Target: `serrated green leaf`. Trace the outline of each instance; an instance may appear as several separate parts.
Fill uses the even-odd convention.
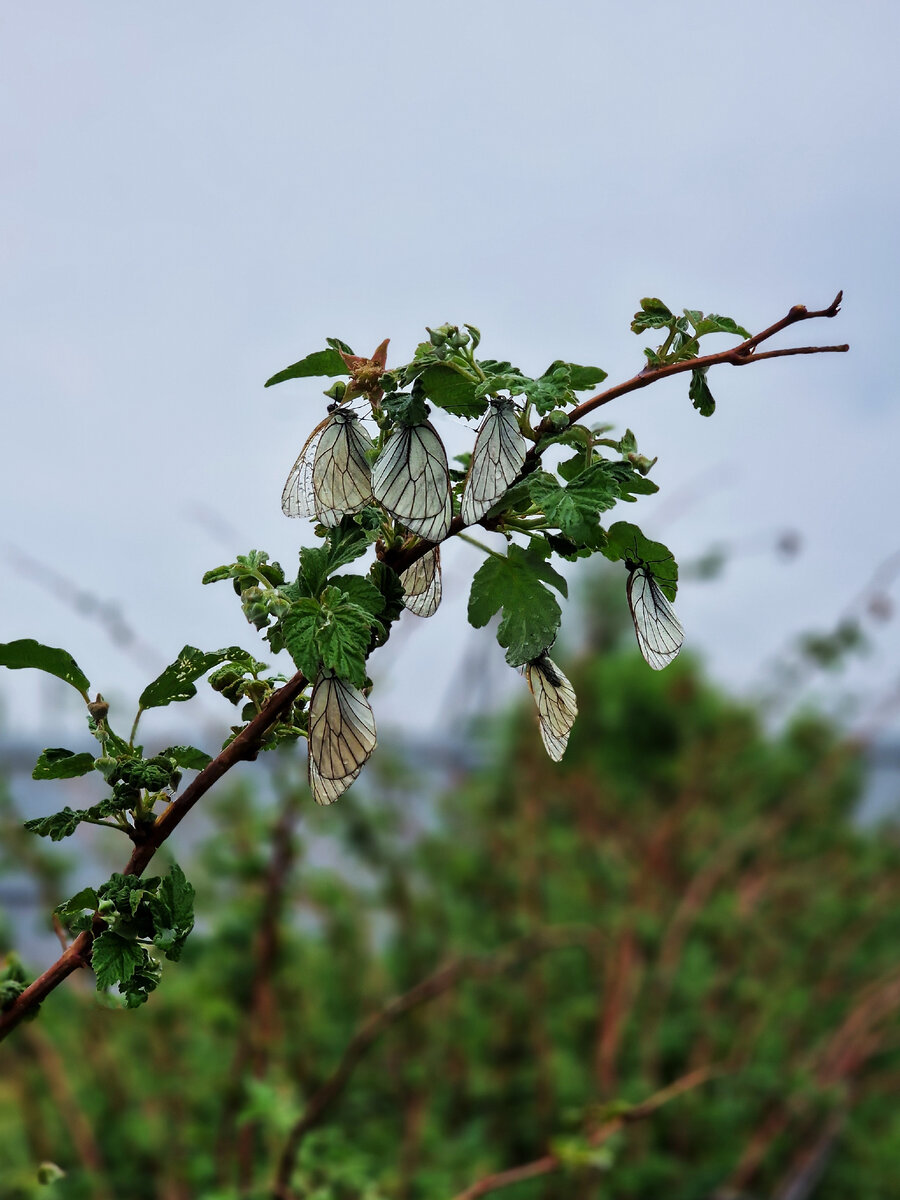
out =
[[[195,747],[187,745],[177,745],[169,747],[162,751],[159,757],[170,759],[179,767],[187,769],[200,770],[204,769],[212,760],[211,756],[205,752]]]
[[[84,818],[84,812],[80,810],[73,810],[67,805],[62,811],[47,817],[31,819],[24,823],[24,828],[42,837],[49,837],[53,841],[60,841],[72,834]]]
[[[661,589],[669,600],[674,600],[677,592],[678,566],[671,551],[664,544],[647,539],[638,526],[625,522],[616,522],[607,531],[607,543],[601,552],[612,561],[622,560],[637,565],[643,565],[655,578]]]
[[[484,626],[496,612],[502,609],[503,614],[497,633],[499,643],[507,650],[506,659],[513,666],[521,665],[535,658],[554,642],[561,619],[561,612],[558,602],[545,586],[545,581],[567,596],[566,580],[550,566],[532,545],[527,550],[512,544],[506,557],[494,555],[489,556],[474,576],[468,606],[468,621],[476,628]]]
[[[445,364],[436,364],[426,368],[419,377],[422,388],[430,402],[452,415],[467,418],[478,418],[487,408],[487,399],[476,394],[476,381]]]
[[[549,376],[560,367],[565,368],[568,374],[569,384],[573,391],[588,390],[607,379],[607,372],[599,368],[571,363],[560,360],[555,360],[543,375]]]
[[[106,930],[94,939],[92,950],[92,966],[96,976],[97,990],[104,990],[114,984],[124,984],[130,980],[139,966],[143,965],[145,958],[145,951],[137,942],[123,937],[112,930]]]
[[[231,565],[223,565],[206,572],[203,576],[201,582],[204,585],[214,582],[225,580],[231,578],[233,574],[233,569]]]
[[[551,475],[545,472],[535,472],[529,479],[532,501],[562,533],[581,545],[599,547],[603,541],[603,532],[599,524],[599,514],[615,505],[620,496],[616,481],[610,477],[601,464],[596,464],[579,473],[564,487]]]
[[[372,618],[378,618],[383,613],[385,606],[385,600],[378,588],[371,580],[364,577],[352,575],[335,575],[329,580],[330,585],[337,588],[352,602],[368,613]]]
[[[32,639],[21,639],[8,643],[0,643],[0,665],[12,669],[20,669],[31,668],[41,670],[67,682],[84,696],[90,688],[90,683],[71,655],[63,649],[47,646]]]
[[[695,329],[696,336],[700,337],[709,333],[722,332],[745,338],[750,338],[750,332],[731,318],[712,313],[704,315],[693,310],[685,310]],[[695,320],[698,316],[700,320]]]
[[[715,412],[716,403],[706,381],[706,368],[692,370],[689,388],[689,396],[695,408],[705,417],[711,416]]]
[[[370,569],[370,578],[381,595],[384,606],[379,618],[381,629],[374,629],[374,640],[377,647],[387,642],[391,625],[397,620],[404,609],[404,591],[398,575],[391,567],[380,561],[375,561]]]
[[[79,915],[87,908],[92,914],[96,909],[99,902],[97,893],[94,888],[88,886],[82,889],[72,897],[57,906],[54,910],[66,922]]]
[[[174,863],[159,887],[158,896],[150,902],[154,918],[154,943],[165,953],[166,957],[174,961],[179,959],[185,942],[194,925],[194,907],[195,889],[187,880],[180,866]]]
[[[405,392],[398,392],[385,397],[383,401],[383,407],[395,424],[406,426],[412,426],[421,424],[428,419],[429,411],[424,394],[420,391],[411,393]]]
[[[335,587],[327,587],[322,594],[320,602],[304,597],[294,605],[283,621],[283,633],[285,644],[296,665],[311,681],[315,680],[321,666],[334,670],[339,677],[361,687],[366,681],[365,661],[373,625],[377,623],[365,609],[350,601]]]
[[[335,377],[349,375],[349,369],[336,349],[330,347],[328,350],[313,352],[297,362],[277,373],[267,380],[264,386],[269,387],[291,379],[321,376]]]
[[[641,309],[635,313],[631,325],[631,331],[637,334],[649,328],[662,328],[668,326],[673,319],[674,315],[662,301],[653,297],[646,297],[641,300]]]
[[[186,644],[176,660],[145,688],[138,701],[142,709],[165,706],[171,703],[185,701],[196,695],[195,683],[213,667],[236,656],[250,657],[237,646],[210,652],[205,652]]]
[[[95,761],[91,753],[77,753],[61,748],[47,748],[40,754],[32,773],[32,778],[38,780],[66,779],[82,776],[93,770]]]

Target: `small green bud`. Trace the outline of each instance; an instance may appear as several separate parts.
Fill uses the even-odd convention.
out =
[[[456,328],[449,339],[452,346],[456,348],[460,348],[468,344],[469,340],[469,335]]]
[[[347,385],[344,381],[340,380],[334,382],[330,388],[324,391],[324,395],[329,398],[338,403],[342,401],[346,392]]]
[[[103,775],[104,779],[108,781],[116,770],[118,765],[118,759],[107,756],[102,756],[94,760],[95,769]]]
[[[567,428],[569,424],[569,417],[564,411],[556,409],[550,412],[544,419],[545,424],[552,432],[556,433],[561,432]]]
[[[441,347],[447,342],[447,327],[445,326],[438,329],[433,329],[426,327],[431,343],[435,347]]]

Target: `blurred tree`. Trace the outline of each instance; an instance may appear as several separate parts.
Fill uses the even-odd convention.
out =
[[[692,1200],[888,1197],[894,1186],[900,1127],[896,1106],[900,996],[900,849],[894,829],[863,831],[852,824],[862,775],[859,759],[824,722],[804,717],[776,736],[765,733],[755,715],[708,686],[690,660],[650,673],[632,653],[595,653],[570,669],[582,707],[561,769],[546,762],[530,710],[499,721],[484,739],[485,764],[434,801],[399,759],[380,762],[366,793],[344,797],[340,821],[312,804],[290,755],[283,755],[274,806],[244,785],[219,799],[214,830],[197,854],[198,927],[165,990],[136,1012],[115,1020],[89,992],[67,987],[41,1021],[42,1044],[11,1040],[0,1077],[0,1198],[220,1200],[276,1195],[335,1200],[432,1200],[504,1191],[520,1200],[555,1197]],[[41,1161],[66,1171],[52,1187],[33,1182]],[[593,644],[612,642],[610,628],[597,624]]]

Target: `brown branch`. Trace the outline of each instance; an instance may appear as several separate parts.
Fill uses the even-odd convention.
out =
[[[707,1081],[718,1073],[713,1067],[702,1067],[691,1072],[659,1091],[642,1103],[631,1108],[603,1123],[588,1139],[589,1144],[595,1147],[601,1145],[627,1125],[645,1119],[671,1100]],[[548,1154],[527,1164],[488,1175],[458,1194],[453,1200],[476,1200],[488,1194],[527,1180],[552,1173],[565,1165],[564,1161],[554,1154]]]
[[[128,875],[140,875],[158,849],[195,805],[219,779],[238,763],[255,758],[266,733],[291,705],[307,684],[305,676],[299,671],[278,691],[272,695],[260,712],[160,815],[147,834],[138,841],[123,872]],[[0,1013],[0,1042],[57,987],[73,972],[89,964],[94,933],[103,931],[103,922],[95,916],[94,929],[80,933],[58,960],[21,993],[11,1005]]]
[[[352,1037],[334,1071],[312,1096],[291,1131],[279,1161],[272,1193],[275,1200],[293,1200],[290,1181],[297,1155],[305,1135],[320,1123],[328,1109],[343,1092],[359,1063],[381,1034],[409,1013],[445,993],[467,978],[489,978],[519,965],[528,959],[547,951],[578,945],[597,936],[597,930],[557,930],[553,935],[526,936],[495,956],[470,956],[453,961],[440,968],[367,1019]]]
[[[849,344],[793,347],[756,353],[756,347],[788,327],[807,320],[834,317],[840,310],[843,291],[839,291],[832,303],[824,309],[810,311],[803,305],[794,305],[783,318],[736,346],[723,351],[658,367],[648,366],[631,378],[613,386],[578,404],[569,414],[569,426],[578,423],[595,410],[622,396],[679,373],[721,365],[743,366],[763,359],[821,353],[843,353],[849,351]],[[382,553],[381,558],[399,573],[423,556],[432,548],[432,543],[420,540],[414,545],[401,547]],[[543,423],[535,430],[538,440],[529,450],[519,479],[535,469],[540,460],[539,439],[553,430]],[[451,522],[445,541],[460,533],[466,526],[460,515]],[[496,525],[489,517],[477,523],[490,530]]]
[[[238,762],[255,758],[266,732],[298,696],[308,681],[299,671],[287,684],[272,696],[259,714],[195,779],[185,792],[164,811],[146,836],[135,835],[136,845],[123,874],[140,874],[158,849],[202,796]],[[756,354],[756,347],[787,327],[809,319],[833,317],[838,313],[842,295],[840,291],[830,306],[822,310],[808,311],[804,305],[795,305],[784,318],[730,350],[656,368],[645,369],[637,375],[582,402],[570,414],[570,425],[578,422],[595,409],[619,397],[674,374],[720,364],[743,365],[767,357],[826,352],[845,352],[850,346],[802,347]],[[87,931],[80,934],[55,962],[0,1014],[0,1042],[58,986],[72,973],[89,962],[94,931]],[[432,549],[430,543],[420,540],[416,545],[382,552],[379,557],[399,573]],[[535,445],[528,453],[523,473],[533,470],[540,458]],[[455,536],[466,526],[458,515],[451,523],[447,538]],[[96,917],[93,930],[99,932],[104,926]],[[538,435],[549,431],[539,427]],[[483,523],[490,529],[490,520]]]

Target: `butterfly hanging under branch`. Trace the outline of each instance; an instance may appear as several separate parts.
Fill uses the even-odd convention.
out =
[[[283,585],[260,578],[260,568],[228,569],[248,613],[276,650],[286,648],[314,686],[308,712],[309,780],[317,802],[331,803],[353,782],[376,744],[366,664],[370,652],[384,644],[403,607],[420,618],[434,615],[442,599],[441,544],[449,537],[476,525],[500,537],[505,550],[483,547],[488,556],[472,580],[468,620],[478,628],[498,616],[497,637],[511,666],[523,669],[537,709],[540,735],[549,756],[559,762],[566,750],[578,711],[574,687],[548,653],[559,633],[567,580],[553,562],[573,563],[598,553],[627,568],[626,595],[640,652],[655,671],[674,661],[685,635],[671,605],[677,589],[677,566],[670,551],[627,522],[606,523],[609,510],[658,490],[648,476],[656,460],[640,453],[633,432],[611,438],[611,426],[589,427],[583,420],[578,393],[594,389],[606,376],[601,369],[555,359],[542,375],[530,376],[506,361],[475,357],[482,336],[476,328],[445,325],[431,329],[408,363],[388,368],[386,339],[371,357],[357,356],[339,339],[273,377],[268,383],[325,375],[335,380],[325,393],[331,402],[324,417],[308,435],[284,485],[283,513],[314,520],[321,548],[303,548],[297,582]],[[450,468],[443,438],[453,420],[474,437],[462,469]],[[730,332],[732,322],[685,310],[698,329],[677,353],[690,356],[706,332]],[[345,574],[344,567],[374,547],[376,559],[367,575]],[[656,328],[666,314],[653,308],[640,328]]]

